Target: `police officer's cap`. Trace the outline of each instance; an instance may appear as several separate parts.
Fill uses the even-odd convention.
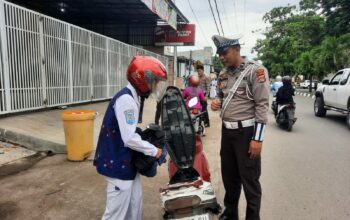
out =
[[[216,35],[215,34],[212,38],[217,49],[216,53],[219,54],[225,51],[229,48],[236,45],[240,45],[239,40],[239,38],[227,38],[222,36]]]

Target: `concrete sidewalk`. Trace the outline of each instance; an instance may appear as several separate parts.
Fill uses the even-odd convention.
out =
[[[61,119],[61,115],[65,110],[80,109],[87,109],[97,111],[98,115],[95,120],[94,127],[94,149],[96,146],[100,129],[105,112],[110,100],[103,101],[94,103],[71,106],[65,109],[49,109],[31,112],[26,112],[5,116],[0,116],[0,140],[2,140],[17,144],[34,151],[51,151],[55,153],[66,153],[65,140],[63,127],[63,123]],[[148,124],[154,122],[155,111],[156,107],[156,100],[150,98],[145,101],[143,119],[143,123],[138,125],[143,128]],[[182,78],[176,77],[176,84],[179,88],[183,88]]]
[[[0,118],[0,137],[13,143],[19,144],[33,150],[40,151],[46,151],[50,150],[56,153],[66,153],[63,125],[61,118],[62,112],[67,109],[53,109],[51,110],[26,113],[18,115],[8,116],[4,118]],[[89,109],[98,111],[101,115],[95,119],[94,138],[95,143],[104,113],[108,103],[107,101],[98,103],[77,106],[66,108],[69,109]]]
[[[7,140],[7,141],[21,145],[29,149],[37,151],[52,151],[55,153],[66,153],[65,141],[63,123],[61,119],[61,115],[65,110],[78,109],[87,109],[97,111],[98,115],[95,120],[94,127],[94,147],[95,149],[100,129],[105,112],[108,105],[109,101],[95,103],[70,107],[66,109],[54,109],[50,110],[26,113],[14,115],[0,118],[0,139]],[[149,99],[145,103],[143,118],[144,122],[141,127],[146,125],[154,121],[155,107],[156,103],[155,100]]]

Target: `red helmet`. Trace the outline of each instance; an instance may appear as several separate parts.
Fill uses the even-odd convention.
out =
[[[189,81],[189,85],[193,87],[197,87],[200,83],[199,77],[196,75],[192,75],[191,77],[190,75]]]
[[[127,70],[127,78],[128,80],[140,94],[142,96],[148,96],[152,92],[148,85],[148,84],[152,85],[156,81],[167,81],[167,72],[164,66],[158,59],[148,56],[135,56],[130,63]]]

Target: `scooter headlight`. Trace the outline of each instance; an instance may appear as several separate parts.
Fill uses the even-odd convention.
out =
[[[196,196],[188,196],[184,197],[181,197],[169,200],[165,202],[165,209],[168,211],[173,211],[179,209],[190,207],[195,207],[199,205],[201,201],[200,197]]]

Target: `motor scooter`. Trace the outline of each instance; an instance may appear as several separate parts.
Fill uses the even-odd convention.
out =
[[[198,103],[199,102],[198,97],[193,97],[188,101],[187,106],[189,110],[192,120],[194,127],[196,133],[202,136],[205,134],[205,126],[203,118],[206,112],[205,111],[201,111],[199,108],[195,108],[195,107]]]
[[[276,116],[275,115],[276,122],[280,127],[287,130],[287,131],[291,131],[293,126],[295,123],[297,119],[295,116],[295,112],[296,106],[295,108],[295,103],[291,103],[279,106],[278,107],[278,112]]]
[[[164,187],[160,189],[160,196],[164,212],[163,219],[190,220],[211,220],[221,212],[221,206],[218,204],[214,190],[211,182],[208,162],[203,151],[202,143],[200,135],[196,133],[194,126],[194,121],[184,101],[178,88],[169,86],[163,98],[162,115],[162,129],[165,133],[165,140],[167,149],[170,159],[168,164],[169,178],[169,183]]]
[[[275,117],[277,115],[278,111],[278,106],[276,100],[276,96],[274,96],[272,100],[271,108],[274,113]]]

